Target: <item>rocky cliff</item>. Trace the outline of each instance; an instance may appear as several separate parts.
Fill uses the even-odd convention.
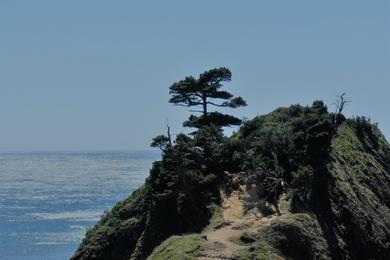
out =
[[[164,150],[162,160],[155,163],[145,184],[124,201],[120,202],[89,231],[72,259],[269,259],[390,259],[390,146],[375,125],[365,118],[346,119],[341,115],[330,114],[322,101],[317,101],[310,107],[295,105],[288,108],[280,108],[271,113],[245,122],[238,132],[229,138],[223,137],[218,131],[200,130],[192,136],[179,135],[173,146]]]

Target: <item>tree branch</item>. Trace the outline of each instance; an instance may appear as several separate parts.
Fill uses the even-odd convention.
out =
[[[206,103],[214,106],[221,107],[227,107],[226,103],[225,106],[223,102],[223,104],[218,104],[208,101]]]

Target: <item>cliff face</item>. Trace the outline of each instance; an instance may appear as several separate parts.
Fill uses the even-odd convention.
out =
[[[162,161],[156,162],[146,183],[126,200],[117,204],[94,228],[89,231],[72,259],[174,259],[206,259],[210,257],[240,259],[380,259],[390,259],[390,146],[376,126],[361,118],[342,120],[334,126],[334,115],[328,113],[322,103],[316,101],[311,108],[296,106],[279,109],[268,115],[256,118],[245,123],[237,134],[216,147],[208,154],[194,141],[180,136],[172,150],[165,151]],[[267,180],[272,178],[288,184],[280,193],[265,185]],[[280,209],[281,215],[275,214],[275,208]]]
[[[346,259],[387,259],[390,255],[390,212],[389,208],[390,190],[390,152],[388,144],[376,128],[369,127],[367,132],[361,132],[345,124],[339,128],[337,137],[333,140],[331,148],[331,158],[327,166],[329,175],[319,179],[313,187],[313,197],[311,205],[312,210],[317,216],[329,245],[333,258]]]
[[[290,210],[282,212],[282,216],[274,218],[269,225],[265,225],[250,234],[246,233],[240,234],[240,241],[250,246],[237,255],[236,259],[263,259],[279,257],[286,259],[390,259],[390,224],[389,193],[390,183],[389,146],[384,138],[375,127],[369,126],[369,132],[359,133],[359,130],[347,123],[343,123],[338,129],[337,135],[333,139],[330,146],[329,157],[324,163],[324,168],[319,172],[313,172],[309,186],[306,192],[298,191],[290,191]]]

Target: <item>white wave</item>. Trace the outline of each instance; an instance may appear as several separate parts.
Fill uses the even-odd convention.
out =
[[[95,221],[99,220],[101,215],[102,215],[102,211],[92,211],[88,210],[82,211],[83,210],[79,210],[77,211],[62,212],[50,213],[31,213],[30,215],[35,218],[39,219],[48,220],[67,220],[86,221]]]
[[[38,201],[45,201],[50,199],[51,197],[48,195],[39,195],[23,194],[17,194],[15,196],[17,200],[21,200]]]
[[[65,245],[69,243],[68,241],[62,242],[52,242],[46,241],[48,242],[36,242],[32,244],[37,245]]]
[[[70,243],[79,242],[80,242],[83,237],[84,237],[86,229],[86,227],[81,226],[76,228],[71,228],[71,230],[67,232],[48,232],[31,234],[30,237],[32,237],[32,243],[35,245],[65,245]]]

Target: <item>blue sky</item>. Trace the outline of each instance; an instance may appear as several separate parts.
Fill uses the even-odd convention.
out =
[[[353,0],[335,1],[168,1],[39,1],[1,0],[0,5],[0,150],[146,150],[152,137],[165,131],[166,118],[170,123],[175,133],[182,131],[181,123],[189,114],[185,108],[175,107],[168,103],[170,84],[189,75],[196,75],[208,69],[225,65],[232,70],[233,79],[225,88],[247,99],[248,107],[235,110],[234,115],[249,118],[272,111],[275,107],[298,103],[309,104],[316,99],[322,99],[330,105],[337,94],[345,91],[352,102],[346,111],[347,115],[366,115],[379,124],[382,131],[390,138],[390,122],[388,116],[390,109],[390,5],[388,0],[366,1]]]

